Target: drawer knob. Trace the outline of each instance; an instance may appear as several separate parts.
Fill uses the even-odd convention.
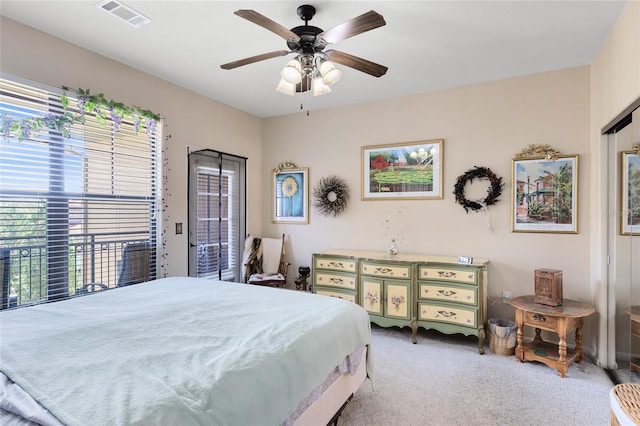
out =
[[[339,278],[332,277],[329,281],[332,283],[338,284],[342,284],[343,282],[343,280]]]
[[[533,319],[540,322],[544,322],[546,321],[546,317],[544,315],[540,314],[534,314],[533,317]]]
[[[453,317],[457,314],[456,313],[451,311],[447,311],[439,310],[438,313],[443,316],[447,318]]]
[[[376,273],[380,273],[385,274],[392,272],[392,269],[384,267],[377,267],[375,270]]]
[[[439,290],[438,292],[442,295],[446,297],[454,296],[458,293],[456,291],[450,290]]]
[[[447,271],[439,271],[438,274],[440,277],[447,278],[455,278],[457,274],[455,273],[457,272]]]
[[[342,262],[338,262],[332,261],[330,262],[328,262],[328,266],[335,268],[339,268],[344,269],[344,266]]]

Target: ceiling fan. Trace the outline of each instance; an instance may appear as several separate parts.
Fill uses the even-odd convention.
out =
[[[285,66],[281,73],[282,79],[276,88],[280,92],[291,95],[313,89],[314,96],[332,91],[329,87],[340,78],[341,72],[331,63],[334,62],[380,78],[389,68],[353,55],[332,49],[324,50],[328,45],[358,35],[386,24],[383,16],[372,10],[325,31],[308,23],[316,13],[316,8],[308,4],[297,7],[297,14],[306,24],[289,29],[253,10],[236,10],[234,14],[250,21],[284,38],[289,50],[277,50],[223,64],[221,68],[226,70],[293,53],[297,56]]]

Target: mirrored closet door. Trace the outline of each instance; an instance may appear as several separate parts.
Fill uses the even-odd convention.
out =
[[[615,317],[610,319],[615,321],[615,368],[613,372],[615,379],[621,383],[640,383],[640,154],[640,108],[636,108],[633,112],[626,116],[613,128],[608,139],[608,200],[609,222],[608,226],[609,242],[609,264],[608,279],[610,288],[615,289]]]

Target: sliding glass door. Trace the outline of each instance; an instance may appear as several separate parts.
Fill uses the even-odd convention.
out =
[[[244,238],[246,234],[245,165],[247,159],[210,150],[201,150],[189,154],[189,276],[202,277],[239,282]]]

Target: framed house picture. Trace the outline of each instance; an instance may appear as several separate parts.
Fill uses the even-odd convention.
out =
[[[362,189],[362,200],[414,199],[443,199],[442,185],[443,179],[443,139],[435,139],[416,142],[391,144],[387,145],[365,146],[361,147]]]
[[[640,235],[640,156],[637,151],[626,151],[621,153],[621,216],[621,235]]]
[[[273,222],[280,223],[288,223],[309,224],[309,195],[308,168],[290,168],[273,174]]]
[[[578,233],[578,155],[558,156],[557,159],[535,158],[513,159],[512,164],[511,214],[512,232]]]

